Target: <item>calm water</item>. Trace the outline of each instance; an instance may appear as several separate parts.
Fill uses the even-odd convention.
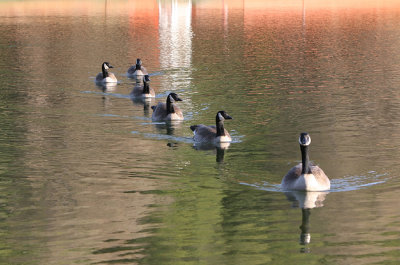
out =
[[[288,1],[231,1],[166,1],[142,3],[138,1],[7,1],[0,4],[0,264],[392,264],[400,262],[400,216],[398,199],[400,184],[400,5],[389,1],[348,2]],[[309,158],[322,167],[333,182],[330,193],[282,193],[279,184],[286,172],[300,160],[298,134],[308,131],[312,138]],[[225,123],[234,140],[228,149],[199,150],[192,145],[190,125],[201,123],[214,124],[216,111],[225,109],[234,119]],[[129,94],[135,82],[126,77],[126,70],[140,57],[151,74],[151,85],[158,95],[149,103],[131,100]],[[176,124],[152,123],[150,106],[164,100],[172,90],[184,100],[179,103],[186,120]],[[103,61],[109,61],[120,83],[114,87],[97,87],[93,81]]]

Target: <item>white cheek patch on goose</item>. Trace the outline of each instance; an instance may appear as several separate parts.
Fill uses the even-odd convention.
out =
[[[224,120],[223,116],[219,113],[218,112],[218,117],[220,121],[223,121]]]
[[[307,137],[306,141],[304,144],[301,140],[301,137],[299,137],[299,144],[303,146],[307,146],[311,144],[311,137]]]
[[[106,70],[110,68],[105,64],[104,63],[104,67]]]

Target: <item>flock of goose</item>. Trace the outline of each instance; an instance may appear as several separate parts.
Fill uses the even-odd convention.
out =
[[[326,191],[330,189],[330,181],[321,168],[309,162],[308,148],[311,142],[311,136],[307,133],[301,133],[299,138],[300,150],[301,150],[302,162],[295,166],[283,177],[281,185],[283,190],[314,191]],[[194,134],[193,138],[196,143],[211,144],[217,145],[223,143],[228,143],[232,141],[231,137],[228,132],[224,127],[224,121],[233,118],[221,109],[216,115],[216,125],[207,126],[202,124],[189,126]],[[150,98],[155,97],[155,93],[149,84],[150,79],[147,70],[143,67],[140,59],[137,59],[136,64],[130,67],[127,72],[128,77],[135,79],[136,83],[132,91],[131,95],[136,98]],[[182,101],[176,93],[170,93],[167,97],[166,102],[160,102],[155,106],[151,107],[153,111],[152,116],[152,121],[178,121],[184,119],[182,111],[174,102]],[[94,81],[99,84],[117,83],[117,79],[114,74],[108,71],[112,66],[107,62],[102,63],[102,72],[97,75]]]

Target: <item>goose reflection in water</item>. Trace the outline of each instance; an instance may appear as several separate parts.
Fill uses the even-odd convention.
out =
[[[196,142],[193,146],[194,149],[199,150],[212,150],[215,152],[216,156],[216,162],[220,163],[224,162],[224,158],[225,150],[227,150],[229,147],[230,146],[230,142],[212,143],[202,143]]]
[[[145,118],[146,117],[150,117],[150,111],[152,102],[152,98],[141,98],[131,97],[132,103],[135,105],[143,105],[143,110]]]
[[[96,83],[97,88],[103,93],[102,97],[103,103],[103,107],[107,108],[111,106],[112,105],[111,100],[109,96],[107,96],[107,93],[115,91],[117,87],[117,83]]]
[[[152,122],[159,133],[164,134],[170,136],[174,136],[175,134],[175,130],[180,128],[182,127],[182,123],[179,121],[167,121],[163,122]]]
[[[115,91],[115,90],[117,87],[118,83],[114,82],[116,83],[96,83],[96,86],[104,93]]]
[[[329,192],[295,191],[289,191],[284,193],[289,201],[293,202],[293,207],[297,207],[301,208],[302,212],[302,222],[300,226],[301,233],[300,236],[300,244],[305,245],[309,244],[311,241],[311,235],[309,227],[309,221],[311,213],[311,208],[323,207],[323,202]],[[304,252],[308,252],[308,249],[303,248],[301,251]]]

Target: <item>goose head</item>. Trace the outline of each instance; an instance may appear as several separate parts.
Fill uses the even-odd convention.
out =
[[[304,132],[300,134],[299,138],[299,142],[300,146],[309,146],[311,142],[311,138],[309,134],[305,132]]]
[[[216,118],[217,122],[224,121],[226,119],[233,119],[232,117],[228,115],[225,111],[219,111],[217,114]]]
[[[170,93],[168,96],[168,98],[170,102],[175,101],[182,101],[182,99],[178,97],[179,96],[175,93]]]
[[[103,69],[108,70],[110,68],[115,68],[113,66],[108,63],[110,62],[103,62],[102,67]]]
[[[140,58],[137,58],[136,63],[136,70],[141,70],[141,67],[142,63]]]

